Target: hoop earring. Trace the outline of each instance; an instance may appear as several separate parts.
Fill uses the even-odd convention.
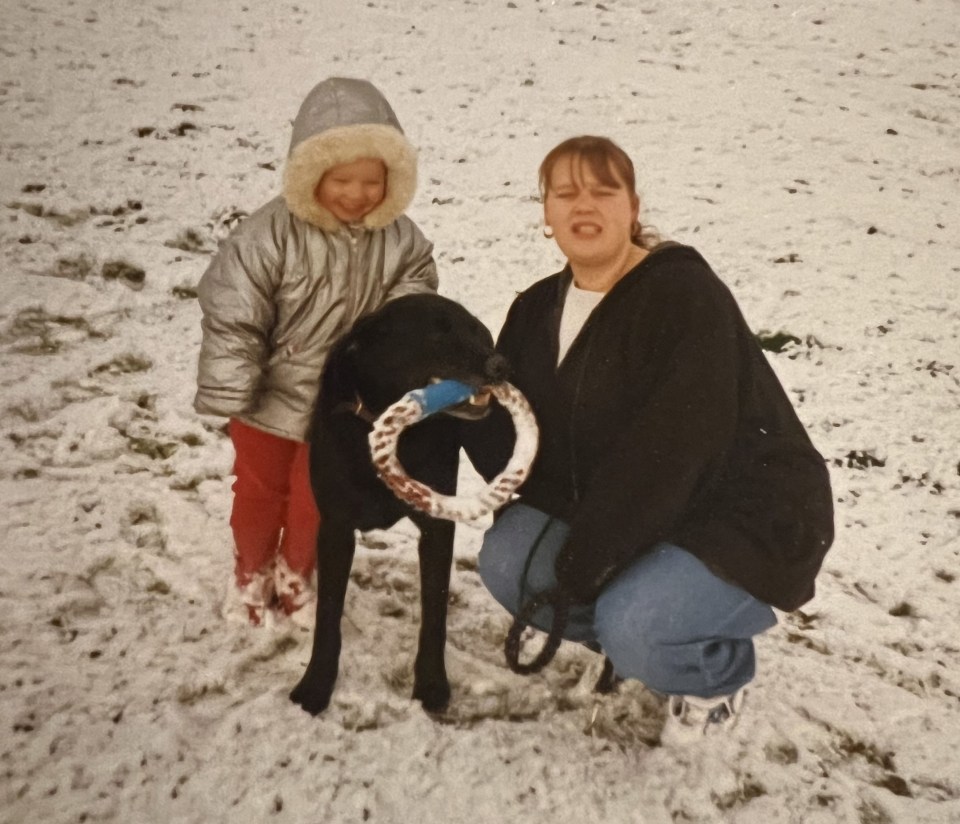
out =
[[[551,240],[554,236],[554,229],[548,225],[544,227],[543,233],[544,237]]]

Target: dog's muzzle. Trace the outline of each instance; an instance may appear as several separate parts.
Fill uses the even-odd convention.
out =
[[[474,387],[470,385],[454,381],[433,378],[429,387],[424,390],[416,390],[409,395],[416,397],[424,412],[424,417],[441,411],[445,414],[465,420],[480,420],[488,414],[492,395],[491,387],[487,386]]]

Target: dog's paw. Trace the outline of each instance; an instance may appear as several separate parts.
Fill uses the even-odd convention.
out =
[[[301,706],[303,710],[314,716],[324,711],[329,705],[333,689],[332,683],[327,687],[317,685],[314,680],[305,676],[291,692],[289,696],[291,701]]]
[[[427,712],[436,713],[444,711],[450,702],[451,694],[451,689],[448,681],[419,684],[414,684],[413,699],[420,701]]]

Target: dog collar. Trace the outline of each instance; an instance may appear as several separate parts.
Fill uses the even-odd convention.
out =
[[[335,413],[346,412],[355,415],[371,425],[376,421],[378,416],[371,411],[364,403],[358,393],[353,401],[343,401],[336,405],[333,410]]]

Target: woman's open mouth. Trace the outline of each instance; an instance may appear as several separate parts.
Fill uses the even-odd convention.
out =
[[[576,237],[585,238],[590,238],[597,237],[602,232],[602,228],[599,224],[589,221],[579,221],[571,224],[571,231]]]

